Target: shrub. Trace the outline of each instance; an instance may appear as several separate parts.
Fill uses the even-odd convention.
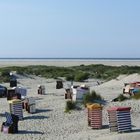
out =
[[[84,105],[86,106],[87,103],[94,103],[96,99],[97,100],[103,100],[103,98],[98,94],[94,91],[90,92],[92,93],[88,93],[84,96],[83,101]]]
[[[9,82],[10,81],[9,77],[5,76],[4,78],[4,76],[0,76],[0,82]]]
[[[132,97],[132,98],[137,100],[140,99],[140,92],[138,93],[133,96]]]
[[[89,74],[87,73],[80,72],[76,74],[74,78],[75,81],[80,82],[84,81],[84,80],[88,79]]]
[[[66,80],[69,81],[73,81],[74,80],[74,76],[72,75],[66,75]]]
[[[76,103],[72,101],[68,100],[70,101],[66,101],[65,113],[66,112],[70,112],[68,111],[72,110],[76,108]]]
[[[130,99],[122,94],[120,94],[117,98],[113,99],[114,103],[116,101],[121,101],[119,102]]]
[[[95,78],[101,79],[102,77],[103,76],[99,73],[95,75]]]
[[[86,106],[87,103],[92,103],[93,102],[93,98],[92,100],[90,93],[87,93],[83,98],[83,104]]]
[[[91,97],[95,99],[96,100],[102,100],[102,97],[94,91],[91,92]]]
[[[9,82],[10,78],[10,73],[9,75],[10,71],[11,70],[6,69],[5,70],[1,70],[0,73],[0,82]]]
[[[1,72],[1,76],[8,76],[9,78],[10,74],[9,76],[10,72],[9,70],[4,70],[2,71]]]

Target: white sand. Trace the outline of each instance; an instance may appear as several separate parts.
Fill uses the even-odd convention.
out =
[[[95,90],[103,96],[109,103],[103,108],[103,122],[104,128],[100,130],[94,130],[87,126],[87,113],[85,109],[72,111],[71,113],[64,113],[65,105],[65,101],[64,97],[65,89],[57,89],[57,91],[55,87],[56,85],[56,81],[52,79],[48,79],[37,77],[32,76],[28,77],[19,77],[18,81],[19,85],[26,87],[28,90],[28,96],[36,97],[36,104],[37,112],[34,114],[29,114],[24,111],[24,120],[19,122],[19,134],[6,134],[0,133],[0,139],[3,140],[49,140],[99,140],[139,140],[140,134],[140,120],[139,122],[140,114],[140,101],[133,100],[122,102],[109,102],[116,97],[122,92],[123,84],[125,82],[135,81],[139,81],[140,75],[136,74],[134,74],[127,76],[121,76],[116,79],[95,87],[95,82],[85,83],[91,86],[91,90]],[[110,133],[108,126],[108,122],[107,109],[111,106],[131,106],[131,117],[133,128],[132,126],[133,131],[130,133],[124,133],[120,134],[116,133]],[[9,111],[9,106],[6,98],[0,98],[0,124],[5,121],[5,117],[3,115],[5,111]],[[45,85],[46,91],[46,95],[37,95],[37,85],[40,84]],[[2,85],[9,86],[9,82]],[[27,64],[33,64],[31,62]],[[65,85],[68,84],[66,81]],[[15,61],[15,66],[17,63]]]

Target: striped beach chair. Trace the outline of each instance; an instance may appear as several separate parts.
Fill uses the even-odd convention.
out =
[[[128,132],[132,130],[131,122],[130,109],[132,108],[128,107],[113,107],[109,109],[108,109],[109,125],[110,131],[113,132]]]
[[[23,112],[22,101],[18,99],[14,99],[14,100],[7,101],[9,102],[10,109],[10,113],[15,115],[19,117],[19,120],[22,120],[23,118]]]
[[[99,104],[96,103],[94,104],[87,105],[87,110],[88,114],[87,112],[88,116],[88,124],[91,128],[96,129],[101,129],[102,127],[102,106]]]

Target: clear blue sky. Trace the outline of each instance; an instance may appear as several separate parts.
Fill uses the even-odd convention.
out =
[[[0,0],[0,47],[1,49],[0,53],[0,57],[140,57],[140,0]]]

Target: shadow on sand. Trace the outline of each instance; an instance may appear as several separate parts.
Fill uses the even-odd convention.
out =
[[[0,117],[5,117],[5,113],[0,113]]]
[[[140,132],[140,129],[137,129],[135,125],[132,125],[132,131],[130,132]]]
[[[48,119],[50,117],[46,116],[27,116],[26,118],[25,116],[23,120],[34,119],[40,119],[38,120],[43,119]]]
[[[40,113],[49,112],[54,110],[51,109],[36,109],[36,113],[34,114]]]
[[[140,129],[135,129],[133,130],[131,131],[133,132],[140,132]]]
[[[45,98],[38,97],[34,97],[35,100],[43,100]]]
[[[25,130],[21,130],[16,134],[45,134],[43,132],[35,131],[29,131]]]
[[[102,129],[109,129],[109,125],[104,125],[103,124]]]

